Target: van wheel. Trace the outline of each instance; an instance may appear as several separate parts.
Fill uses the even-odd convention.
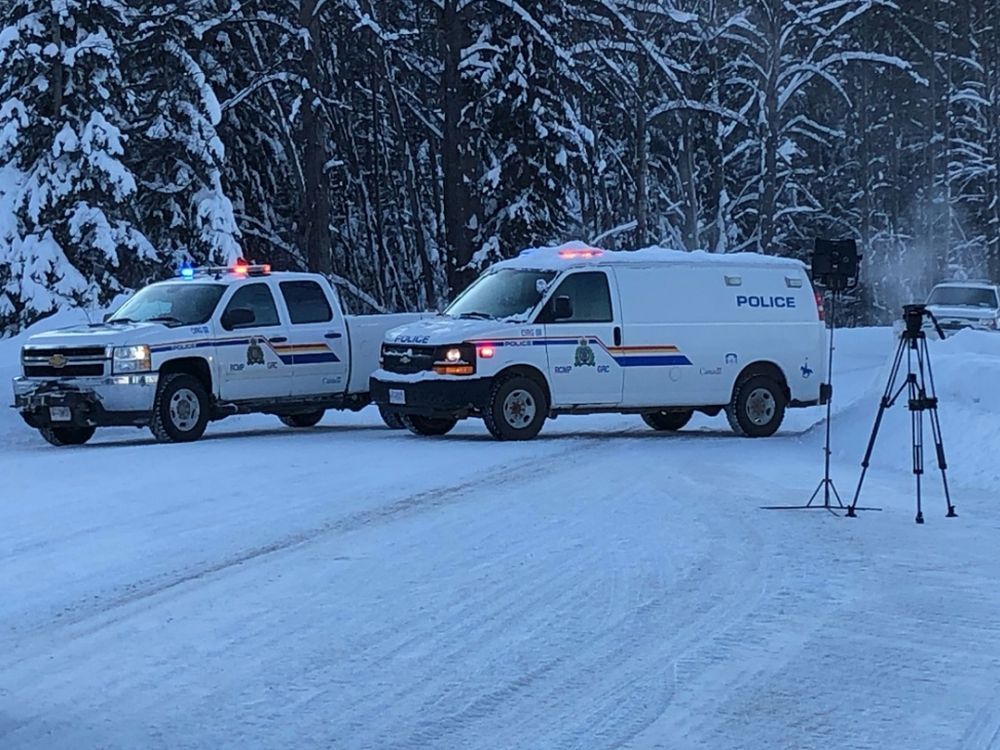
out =
[[[443,436],[450,432],[456,425],[458,420],[451,418],[436,418],[417,415],[406,415],[401,417],[401,421],[404,427],[414,434],[422,436]]]
[[[397,413],[388,411],[380,406],[379,413],[382,420],[387,427],[392,430],[399,430],[407,428],[401,416]]]
[[[684,410],[682,411],[661,411],[643,414],[642,419],[651,428],[658,431],[676,431],[681,429],[688,424],[693,415],[693,410]]]
[[[318,410],[316,411],[303,413],[283,415],[279,415],[280,421],[287,426],[295,428],[310,428],[316,426],[322,419],[326,410]]]
[[[768,437],[774,434],[782,423],[786,407],[786,399],[782,385],[766,375],[751,374],[741,379],[735,387],[732,401],[726,408],[726,413],[729,423],[736,434],[745,437]]]
[[[544,390],[535,379],[523,376],[514,376],[496,382],[493,387],[488,408],[483,413],[484,422],[488,430],[496,439],[513,441],[530,440],[538,435],[548,415],[549,407]]]
[[[91,427],[46,427],[38,429],[41,435],[49,444],[58,447],[82,445],[88,442],[95,434],[97,428]]]
[[[154,404],[150,429],[158,442],[192,442],[201,438],[208,424],[210,407],[209,397],[202,382],[192,375],[181,373],[174,373],[161,377],[160,384]]]

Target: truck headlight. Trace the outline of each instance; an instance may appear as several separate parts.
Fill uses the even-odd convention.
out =
[[[463,345],[441,347],[435,353],[435,360],[433,366],[433,371],[438,374],[447,375],[473,375],[476,371],[476,351],[474,346],[470,344],[461,344]]]
[[[986,319],[982,319],[979,321],[981,326],[985,328],[992,329],[997,329],[997,320],[993,318],[988,318]]]
[[[113,351],[113,372],[117,374],[147,372],[151,370],[151,356],[149,347],[145,345],[139,346],[115,347]]]

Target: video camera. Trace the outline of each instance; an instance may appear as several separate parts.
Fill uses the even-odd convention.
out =
[[[925,304],[913,303],[915,304],[904,305],[903,310],[904,332],[903,330],[902,338],[912,341],[920,338],[923,334],[923,321],[925,317],[931,322],[939,336],[943,339],[945,335],[935,316],[927,308]]]

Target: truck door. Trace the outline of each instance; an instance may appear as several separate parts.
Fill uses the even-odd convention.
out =
[[[221,398],[227,401],[241,401],[287,397],[291,394],[291,368],[274,347],[287,343],[287,331],[279,316],[269,284],[262,281],[239,286],[226,304],[219,320],[219,327],[223,332],[215,345]]]
[[[623,371],[613,352],[620,343],[621,331],[617,323],[607,273],[602,270],[574,272],[564,277],[550,296],[537,321],[544,324],[549,378],[554,406],[590,405],[617,405],[622,399]],[[559,310],[560,304],[565,308],[567,303],[559,298],[568,298],[568,309]]]
[[[292,357],[292,395],[297,396],[329,395],[344,392],[347,386],[349,359],[345,323],[339,310],[331,303],[326,290],[316,280],[280,281],[279,287],[290,320],[288,345],[283,349]]]

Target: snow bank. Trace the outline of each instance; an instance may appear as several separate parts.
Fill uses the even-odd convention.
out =
[[[938,393],[942,431],[950,475],[955,482],[981,487],[992,487],[1000,482],[1000,466],[991,456],[1000,443],[1000,334],[967,330],[943,341],[931,341],[929,347],[932,367]],[[898,342],[888,340],[883,363],[865,395],[841,412],[834,420],[835,452],[844,459],[860,462],[867,444],[881,396],[889,376],[892,355]],[[904,396],[899,401],[887,411],[878,439],[872,465],[912,470],[910,413]],[[925,415],[925,465],[932,493],[940,486],[929,421]],[[897,383],[901,384],[905,376],[905,363]]]

